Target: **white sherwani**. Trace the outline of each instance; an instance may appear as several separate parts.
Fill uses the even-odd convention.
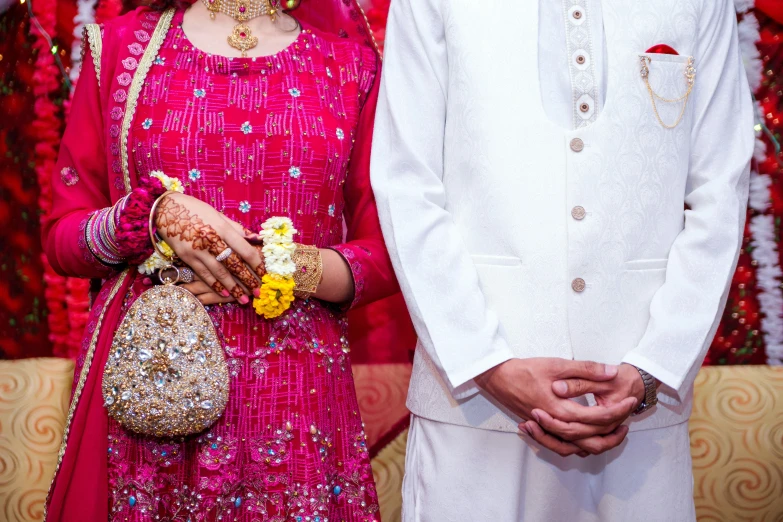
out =
[[[534,468],[553,472],[551,483],[520,486],[521,499],[482,498],[479,490],[465,504],[453,474],[441,486],[456,497],[432,512],[482,513],[482,502],[510,506],[519,514],[518,503],[575,501],[574,520],[613,517],[599,510],[604,493],[590,483],[594,507],[579,493],[556,474],[560,467],[579,469],[583,475],[608,472],[607,456],[551,462],[516,438],[518,420],[479,392],[472,378],[509,358],[553,357],[614,363],[627,362],[646,370],[662,382],[659,407],[629,422],[632,432],[667,429],[651,435],[630,434],[628,443],[612,454],[612,462],[629,460],[625,472],[639,479],[638,496],[650,497],[652,480],[668,494],[683,485],[673,478],[656,480],[656,472],[672,474],[672,461],[689,466],[686,423],[690,413],[692,383],[719,321],[741,243],[753,140],[752,105],[738,49],[734,9],[731,0],[544,0],[538,1],[393,0],[387,30],[385,64],[374,139],[372,178],[384,233],[419,339],[408,404],[415,417],[413,431],[428,423],[428,446],[414,447],[416,456],[440,451],[431,434],[460,428],[465,453],[502,431],[522,448],[514,477],[494,466],[495,481],[518,479]],[[677,122],[684,104],[657,102],[658,117],[640,72],[640,56],[648,56],[651,88],[664,98],[676,99],[687,93],[686,66],[692,55],[698,74],[680,122],[673,130],[664,127]],[[661,454],[643,470],[634,469],[635,453]],[[673,440],[679,436],[679,449],[663,452],[649,440]],[[644,53],[658,43],[678,50],[679,56]],[[640,499],[629,494],[621,506],[642,506]],[[428,506],[427,499],[416,498],[416,506]],[[431,520],[424,510],[417,520]]]

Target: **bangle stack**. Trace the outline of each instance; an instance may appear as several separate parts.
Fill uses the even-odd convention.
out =
[[[120,252],[116,234],[121,214],[125,207],[128,195],[118,200],[114,206],[105,208],[93,213],[88,220],[85,230],[85,238],[88,246],[93,255],[104,264],[111,265],[121,264],[126,261]]]
[[[294,273],[293,278],[296,284],[294,294],[298,299],[308,299],[316,292],[321,281],[323,273],[323,263],[320,251],[318,247],[298,244],[296,250],[292,257],[296,265],[296,270]]]

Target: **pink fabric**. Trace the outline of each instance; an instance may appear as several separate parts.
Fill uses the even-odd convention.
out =
[[[96,299],[87,324],[81,355],[75,368],[74,387],[76,387],[93,334],[100,327],[99,335],[92,364],[93,371],[89,372],[70,426],[68,448],[47,499],[47,521],[78,522],[109,519],[107,504],[104,500],[108,494],[106,451],[107,421],[101,389],[102,372],[93,370],[103,368],[112,342],[114,330],[110,326],[118,323],[121,314],[122,300],[107,301],[110,291],[116,282],[116,276],[106,283]],[[129,277],[116,294],[124,296],[130,285]],[[100,312],[106,308],[102,323],[98,323]]]
[[[302,22],[320,30],[340,37],[352,39],[374,49],[374,43],[369,25],[361,9],[357,0],[301,0],[300,6],[289,13]]]
[[[120,216],[116,236],[120,254],[130,265],[138,265],[144,262],[154,251],[150,236],[149,225],[151,209],[157,199],[167,191],[156,177],[142,176],[139,186],[132,190],[125,203]]]
[[[276,321],[262,321],[247,308],[230,306],[210,311],[222,335],[232,374],[232,401],[223,419],[205,434],[163,447],[159,442],[128,434],[113,422],[106,433],[107,418],[100,399],[100,379],[113,332],[120,321],[119,303],[127,309],[142,289],[137,274],[132,292],[121,291],[109,307],[85,390],[78,404],[60,474],[56,476],[49,504],[49,520],[84,520],[84,503],[110,507],[117,520],[146,520],[156,516],[181,516],[184,486],[202,496],[190,512],[192,520],[215,520],[226,512],[238,520],[279,520],[317,509],[322,520],[377,521],[376,498],[351,375],[344,311],[315,300],[297,305]],[[358,291],[354,304],[401,302],[398,297],[382,299],[398,291],[381,236],[369,182],[369,147],[377,88],[378,59],[367,46],[307,29],[292,47],[270,59],[221,59],[191,49],[179,27],[179,14],[144,85],[128,143],[132,181],[156,168],[181,179],[191,193],[253,229],[271,215],[290,215],[302,233],[297,241],[335,248],[349,258]],[[59,271],[87,277],[107,277],[115,272],[85,255],[83,224],[92,212],[110,205],[125,193],[119,165],[119,129],[134,61],[147,44],[158,14],[142,9],[108,23],[104,31],[101,89],[96,83],[89,54],[74,101],[72,120],[63,143],[57,175],[66,167],[78,172],[62,181],[55,196],[53,216],[45,230],[45,242]],[[285,462],[259,458],[261,445],[287,449]],[[400,324],[411,327],[402,309],[384,341],[390,351]],[[109,448],[125,456],[106,461]],[[348,238],[342,239],[343,215],[347,222]],[[302,495],[314,499],[305,506],[298,503]],[[98,507],[93,520],[107,519]],[[359,315],[373,305],[352,311]]]

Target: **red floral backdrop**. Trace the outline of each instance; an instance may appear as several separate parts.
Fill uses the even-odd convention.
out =
[[[58,142],[66,114],[68,91],[49,44],[30,20],[26,4],[16,3],[0,17],[0,186],[0,247],[0,358],[17,358],[46,355],[73,356],[77,349],[87,310],[87,282],[59,277],[51,271],[40,247],[40,219],[49,209],[48,177],[53,168]],[[767,342],[779,345],[783,337],[783,306],[772,298],[780,292],[780,221],[783,214],[783,191],[781,187],[781,166],[783,162],[779,144],[783,120],[783,8],[778,0],[757,0],[755,8],[741,17],[754,16],[760,23],[760,40],[758,44],[762,81],[756,92],[764,125],[756,126],[761,137],[755,170],[766,180],[760,197],[768,199],[750,210],[746,236],[726,311],[705,364],[763,364],[768,361]],[[77,0],[31,0],[39,23],[51,36],[63,66],[69,68]],[[365,0],[367,15],[381,44],[390,0]],[[121,0],[100,0],[94,15],[98,21],[110,18],[122,10]],[[758,255],[762,249],[770,250],[764,239],[773,242],[774,263]],[[753,224],[761,221],[772,224],[760,238]]]

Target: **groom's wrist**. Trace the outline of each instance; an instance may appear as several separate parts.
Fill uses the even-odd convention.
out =
[[[633,415],[638,415],[650,409],[657,404],[658,400],[657,395],[657,389],[659,382],[650,374],[643,369],[632,365],[628,365],[635,370],[638,378],[634,380],[633,391],[633,395],[639,402],[639,406]]]

